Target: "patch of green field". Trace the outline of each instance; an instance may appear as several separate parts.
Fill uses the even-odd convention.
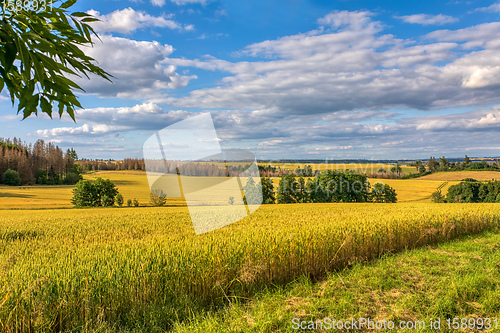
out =
[[[468,236],[458,240],[389,256],[372,263],[356,263],[351,268],[329,274],[328,278],[315,284],[308,277],[302,277],[284,287],[280,287],[260,293],[249,302],[245,302],[238,298],[232,298],[228,309],[200,316],[188,323],[178,323],[174,332],[297,332],[293,327],[293,319],[309,322],[330,318],[345,322],[351,319],[368,318],[374,321],[393,321],[397,328],[402,321],[415,323],[424,322],[425,328],[396,330],[400,332],[478,332],[479,319],[490,318],[491,329],[481,331],[494,332],[500,331],[500,234],[488,232],[479,236]],[[472,325],[460,330],[449,330],[447,318],[453,326],[453,318],[464,318]],[[440,318],[441,329],[430,329],[430,321]],[[365,328],[353,331],[369,331]],[[320,328],[319,332],[331,331]],[[483,321],[484,328],[487,322]]]

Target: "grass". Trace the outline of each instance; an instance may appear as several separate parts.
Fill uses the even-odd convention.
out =
[[[319,280],[330,272],[389,253],[426,245],[495,227],[500,224],[500,206],[492,204],[308,204],[263,206],[250,216],[227,227],[199,236],[195,236],[185,207],[150,208],[113,208],[58,210],[19,210],[14,214],[7,210],[0,211],[0,332],[94,331],[100,328],[112,331],[160,332],[225,306],[237,298],[249,298],[274,286],[283,286],[303,275]],[[345,298],[346,306],[352,302]]]
[[[446,318],[500,318],[500,234],[491,232],[480,235],[463,237],[457,240],[385,257],[374,262],[364,263],[356,263],[350,268],[332,273],[324,280],[314,284],[308,277],[302,277],[285,286],[261,292],[249,302],[244,302],[237,298],[232,299],[231,306],[221,311],[208,313],[189,322],[176,324],[174,332],[297,332],[292,327],[292,320],[296,318],[306,322],[332,318],[343,321],[353,318],[369,318],[374,321],[383,320],[392,321],[397,325],[402,321],[411,322],[424,321],[427,327],[418,331],[423,332],[452,331],[448,329]],[[441,330],[430,329],[429,322],[440,318]],[[407,329],[400,332],[412,332],[417,331]],[[498,327],[489,331],[499,331],[500,323]],[[460,331],[479,331],[473,329]]]

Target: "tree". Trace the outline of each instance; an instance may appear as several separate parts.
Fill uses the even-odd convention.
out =
[[[116,202],[120,208],[121,207],[122,207],[124,202],[124,198],[123,197],[119,192],[116,196]]]
[[[375,183],[372,189],[371,196],[372,201],[376,203],[396,203],[397,201],[397,196],[396,192],[393,188],[386,184],[379,183]]]
[[[262,191],[258,184],[257,185],[252,177],[248,177],[247,182],[245,186],[243,186],[243,190],[245,194],[243,199],[245,204],[250,205],[257,205],[262,203]]]
[[[82,180],[77,183],[75,189],[73,189],[73,197],[71,200],[72,204],[78,207],[86,207],[113,206],[118,192],[113,182],[108,179],[97,178],[93,183],[87,180]]]
[[[433,192],[431,196],[431,198],[432,202],[437,203],[443,203],[447,200],[445,200],[445,196],[442,194],[440,190],[436,190],[438,191]]]
[[[262,177],[261,180],[262,192],[263,204],[272,204],[276,203],[276,201],[274,187],[273,183],[271,179],[267,177]]]
[[[67,77],[94,74],[110,81],[111,75],[96,65],[94,59],[86,55],[82,50],[81,46],[93,46],[92,35],[99,37],[87,23],[99,20],[86,13],[76,12],[69,14],[66,10],[74,4],[77,0],[67,0],[59,8],[55,7],[37,12],[30,10],[18,10],[2,6],[2,17],[0,24],[0,93],[6,86],[13,106],[18,101],[18,113],[22,112],[25,119],[33,114],[38,115],[38,109],[52,117],[52,105],[57,103],[60,117],[65,112],[75,121],[74,110],[82,107],[73,92],[73,89],[84,90],[73,81]]]
[[[167,200],[166,198],[166,194],[160,189],[154,189],[150,194],[150,202],[152,206],[160,207],[165,206]]]
[[[21,184],[21,179],[18,172],[14,170],[8,169],[3,174],[2,179],[2,183],[6,185],[15,186],[20,186]]]
[[[277,192],[277,204],[295,203],[298,201],[297,199],[298,185],[294,176],[290,175],[285,175],[280,180]]]
[[[421,161],[419,160],[418,159],[415,163],[416,170],[417,174],[419,172],[419,168],[422,164],[423,165]]]
[[[427,172],[426,167],[422,164],[421,164],[418,169],[418,173],[422,173],[422,174]]]
[[[392,173],[401,174],[402,170],[402,169],[397,163],[395,166],[390,169],[391,174]]]
[[[463,162],[465,165],[466,165],[470,163],[470,160],[468,156],[466,154]]]
[[[431,173],[436,172],[436,168],[437,170],[438,163],[434,157],[430,157],[429,161],[428,159],[427,167],[428,169]]]
[[[439,167],[441,171],[448,171],[449,167],[449,162],[443,155],[439,160]]]
[[[97,194],[95,192],[95,188],[90,181],[86,180],[82,180],[77,183],[75,189],[73,189],[73,196],[70,202],[77,207],[93,207],[98,206]]]

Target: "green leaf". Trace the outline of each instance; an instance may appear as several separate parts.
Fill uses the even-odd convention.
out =
[[[40,106],[43,112],[47,114],[52,118],[52,106],[49,102],[45,97],[41,97],[43,98],[40,98]]]
[[[75,12],[71,14],[71,16],[76,17],[88,17],[92,15],[82,12]]]
[[[81,22],[96,22],[100,21],[100,20],[96,18],[92,18],[89,17],[82,19]]]
[[[65,9],[69,8],[75,4],[77,0],[69,0],[65,2],[59,7]]]

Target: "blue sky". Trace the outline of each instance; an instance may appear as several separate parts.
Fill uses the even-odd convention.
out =
[[[205,111],[211,111],[222,148],[243,148],[253,151],[258,158],[371,159],[426,158],[430,156],[500,156],[500,141],[497,137],[500,127],[500,4],[493,1],[354,1],[287,0],[267,1],[182,0],[88,1],[79,0],[72,10],[88,12],[101,19],[93,26],[103,41],[86,50],[102,67],[115,76],[113,85],[97,78],[76,80],[87,92],[78,94],[85,109],[77,112],[75,124],[67,117],[50,119],[43,115],[22,121],[7,99],[5,91],[0,94],[0,137],[18,137],[29,142],[41,139],[54,142],[64,148],[74,147],[82,158],[112,158],[141,157],[143,143],[152,134],[176,122]]]

